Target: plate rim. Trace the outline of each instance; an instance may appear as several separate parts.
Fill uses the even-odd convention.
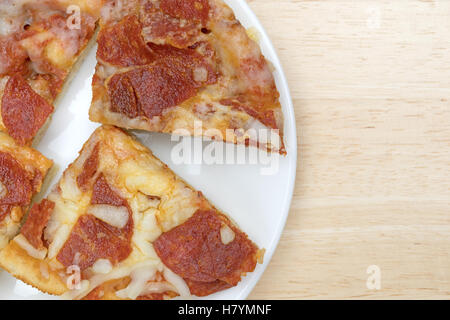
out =
[[[283,232],[285,228],[292,204],[293,195],[294,191],[297,171],[297,154],[298,150],[297,141],[297,128],[295,118],[294,108],[291,93],[283,67],[273,44],[264,27],[261,23],[256,15],[245,0],[225,0],[227,3],[231,1],[240,6],[243,13],[251,22],[251,27],[258,29],[260,43],[260,47],[263,42],[266,46],[265,50],[269,53],[264,57],[271,62],[279,76],[279,84],[277,87],[278,91],[283,91],[282,93],[286,99],[285,105],[282,105],[285,124],[284,125],[284,137],[289,136],[291,140],[291,144],[288,150],[288,164],[292,169],[293,173],[289,175],[288,186],[288,191],[285,197],[285,207],[283,211],[280,215],[280,223],[275,233],[275,236],[264,257],[264,263],[254,275],[249,284],[240,293],[238,299],[246,300],[257,284],[266,270],[272,259],[274,254],[278,247]],[[286,125],[288,121],[289,125]]]

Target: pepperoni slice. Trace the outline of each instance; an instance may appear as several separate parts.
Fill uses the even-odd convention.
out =
[[[8,38],[0,39],[0,76],[9,75],[13,75],[16,73],[26,73],[28,70],[28,66],[26,63],[28,56],[26,52],[12,36]]]
[[[157,57],[158,63],[166,66],[186,75],[194,85],[200,87],[205,84],[213,84],[217,82],[218,75],[214,65],[215,55],[214,49],[207,43],[203,42],[194,45],[187,49],[181,49],[168,45],[163,45],[147,44]]]
[[[258,120],[263,124],[273,129],[278,129],[278,124],[277,126],[275,115],[273,110],[266,110],[262,107],[257,107],[260,106],[257,102],[248,102],[246,97],[241,96],[235,99],[224,99],[220,100],[221,105],[229,106],[235,109],[246,113],[254,118]]]
[[[218,292],[232,287],[233,286],[224,281],[218,280],[212,282],[208,282],[194,281],[189,279],[185,279],[185,281],[189,288],[190,288],[191,294],[193,294],[200,297],[207,296],[216,292]]]
[[[138,110],[139,113],[149,118],[161,115],[165,109],[175,106],[188,99],[196,95],[197,89],[190,80],[190,76],[185,73],[179,73],[172,68],[162,65],[155,65],[135,69],[124,73],[114,75],[111,79],[108,85],[108,91],[111,101],[111,111],[129,114],[128,110]]]
[[[118,23],[101,31],[98,38],[98,44],[97,57],[100,59],[113,65],[126,67],[144,65],[151,63],[154,59],[153,55],[146,45],[141,35],[142,27],[136,16],[132,15],[126,17]]]
[[[178,18],[185,19],[189,21],[199,21],[205,24],[208,20],[210,8],[208,0],[160,0],[160,7],[163,12],[171,16]]]
[[[186,48],[196,43],[202,38],[201,27],[198,23],[186,21],[181,22],[179,19],[169,16],[160,11],[150,10],[146,10],[142,13],[143,19],[143,35],[145,42],[149,42],[172,45],[172,46],[180,48]]]
[[[165,109],[175,106],[196,95],[199,88],[203,86],[217,81],[217,75],[211,64],[206,61],[211,58],[202,56],[193,49],[179,49],[169,46],[150,45],[149,47],[157,58],[157,62],[153,65],[138,68],[114,75],[107,84],[109,96],[111,100],[111,111],[123,114],[133,118],[141,115],[150,118],[161,115]]]
[[[9,135],[15,139],[19,144],[24,145],[30,143],[38,131],[43,125],[49,116],[53,111],[54,107],[36,93],[32,89],[20,74],[16,74],[9,79],[5,87],[2,103],[1,113],[3,121]]]
[[[112,77],[108,84],[108,93],[111,100],[111,111],[119,113],[125,115],[130,118],[135,118],[141,115],[140,106],[137,104],[139,103],[131,80],[128,75],[124,75],[120,74]]]
[[[127,258],[132,251],[131,244],[131,239],[133,231],[133,219],[129,208],[127,202],[111,189],[103,175],[99,175],[94,185],[93,195],[91,201],[92,204],[107,204],[117,206],[127,206],[129,213],[129,218],[127,224],[121,229],[112,226],[90,214],[85,214],[79,218],[68,239],[58,254],[57,259],[66,267],[77,263],[82,271],[90,267],[99,259],[109,259],[113,265]],[[79,260],[75,261],[77,254]]]
[[[45,199],[40,203],[34,205],[30,211],[27,219],[21,230],[21,234],[25,237],[32,246],[37,249],[41,249],[45,247],[42,238],[44,229],[48,222],[54,209],[55,203],[49,200]]]
[[[0,150],[0,181],[6,190],[5,195],[0,200],[0,205],[14,205],[25,206],[29,204],[31,200],[33,190],[33,186],[28,174],[18,161],[8,153],[2,152]]]
[[[97,179],[94,185],[93,190],[93,194],[91,200],[91,204],[95,205],[98,204],[104,204],[116,206],[126,206],[126,201],[120,197],[117,193],[113,191],[107,182],[102,173]]]
[[[82,271],[90,267],[99,259],[108,259],[113,265],[126,259],[132,251],[131,242],[133,224],[131,216],[127,225],[122,229],[116,228],[104,222],[89,214],[85,214],[80,217],[74,227],[68,239],[58,254],[57,259],[66,267],[77,264]]]
[[[161,235],[153,244],[158,255],[166,266],[185,279],[193,294],[203,296],[237,284],[240,280],[242,274],[253,271],[256,265],[257,248],[246,235],[230,224],[228,219],[214,211],[203,211],[199,210],[185,223]],[[225,224],[232,229],[235,235],[234,240],[227,244],[222,243],[220,231]]]
[[[259,56],[250,58],[243,59],[240,61],[241,75],[245,80],[248,85],[247,91],[247,95],[257,102],[258,102],[262,105],[272,106],[278,103],[279,94],[271,71],[268,64],[263,55],[260,54]]]
[[[86,191],[88,188],[90,180],[94,177],[97,172],[99,161],[99,148],[100,148],[99,144],[97,144],[92,151],[89,157],[85,161],[83,165],[82,171],[78,177],[77,178],[77,183],[80,188],[82,191]]]

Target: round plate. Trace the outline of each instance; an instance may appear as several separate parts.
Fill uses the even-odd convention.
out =
[[[260,247],[266,250],[264,262],[248,275],[235,287],[207,297],[209,299],[245,299],[258,281],[268,264],[276,248],[287,218],[293,193],[296,171],[297,149],[295,119],[289,89],[280,62],[266,33],[256,17],[244,1],[238,0],[230,0],[225,2],[233,8],[237,17],[245,27],[256,31],[264,55],[275,67],[274,74],[279,92],[285,118],[285,142],[288,156],[280,158],[271,175],[262,174],[269,165],[261,160],[259,164],[234,164],[212,165],[201,164],[187,165],[176,165],[171,158],[173,147],[180,142],[172,141],[169,135],[139,132],[135,135],[175,172],[195,188],[199,190],[218,208],[229,215],[238,225]],[[89,121],[88,112],[91,100],[91,81],[96,63],[95,54],[97,48],[93,48],[82,63],[58,104],[50,125],[37,147],[46,157],[53,159],[58,170],[51,184],[57,183],[63,170],[76,158],[84,143],[98,125]],[[0,271],[0,299],[43,299],[56,298],[41,293],[37,290],[12,277],[4,271]],[[204,141],[203,148],[208,144]]]

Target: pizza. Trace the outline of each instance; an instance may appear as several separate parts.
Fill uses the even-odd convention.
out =
[[[53,104],[60,93],[70,71],[94,34],[101,6],[101,0],[0,0],[0,129],[10,135],[20,145],[30,145],[35,137],[40,133],[54,110]]]
[[[90,110],[90,120],[125,128],[185,135],[205,136],[213,139],[256,146],[273,152],[286,153],[283,141],[283,116],[271,65],[263,56],[259,47],[235,17],[233,11],[220,0],[132,0],[128,1],[106,0],[101,11],[96,70],[93,80],[93,98]]]
[[[223,213],[216,208],[199,192],[188,185],[134,138],[120,129],[112,126],[102,126],[96,130],[84,146],[79,156],[66,170],[48,197],[33,206],[26,221],[19,234],[0,253],[0,265],[16,277],[47,293],[75,299],[168,299],[176,297],[205,296],[237,285],[245,274],[253,271],[257,264],[262,262],[263,252]]]
[[[19,147],[12,138],[4,133],[0,132],[0,249],[4,247],[17,233],[23,217],[31,203],[33,196],[40,191],[44,179],[53,163],[37,151],[28,147]]]

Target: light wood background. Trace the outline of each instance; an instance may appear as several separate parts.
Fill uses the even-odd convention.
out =
[[[249,299],[380,298],[450,298],[450,7],[450,0],[431,1],[405,0],[247,0],[272,39],[284,66],[293,96],[298,130],[299,159],[295,192],[290,215],[279,246],[267,270],[251,295]],[[379,266],[381,273],[381,290],[369,290],[365,284],[369,276],[366,272],[370,265]]]

